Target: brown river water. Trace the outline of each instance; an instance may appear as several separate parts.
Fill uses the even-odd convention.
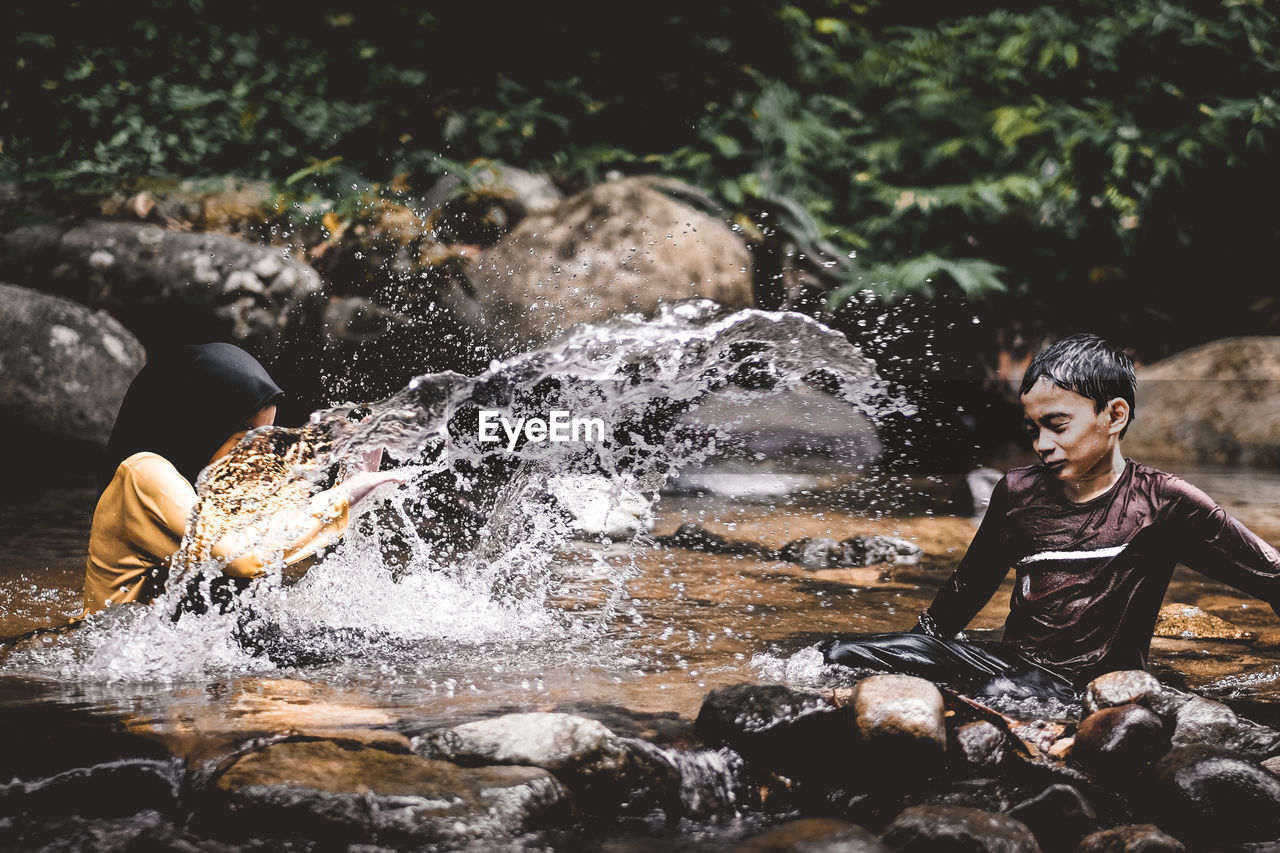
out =
[[[585,637],[542,635],[528,640],[434,641],[384,662],[362,658],[355,663],[155,678],[99,677],[50,668],[0,671],[0,705],[9,706],[67,705],[89,710],[159,740],[176,755],[192,757],[264,732],[352,727],[412,731],[511,710],[578,710],[659,740],[684,741],[705,693],[730,683],[786,678],[792,657],[831,633],[906,630],[961,557],[976,527],[971,519],[950,514],[948,499],[960,474],[910,477],[914,506],[880,517],[850,505],[847,475],[817,476],[800,494],[729,498],[705,494],[664,494],[657,506],[656,537],[692,521],[726,537],[777,548],[798,537],[888,534],[913,540],[925,553],[918,565],[812,570],[784,562],[663,547],[583,546],[561,555],[562,584],[547,606],[591,614],[622,574],[626,589],[601,630]],[[63,482],[0,499],[0,633],[7,636],[65,620],[77,611],[93,491],[87,482]],[[1252,635],[1249,640],[1154,639],[1151,666],[1162,677],[1243,707],[1259,719],[1275,722],[1280,704],[1280,621],[1268,606],[1180,566],[1165,601],[1195,605]],[[1178,470],[1267,540],[1280,543],[1280,471],[1185,467]],[[1005,617],[1010,580],[969,627],[973,637],[998,631]],[[998,465],[1022,464],[1027,458],[1015,452],[991,461]]]

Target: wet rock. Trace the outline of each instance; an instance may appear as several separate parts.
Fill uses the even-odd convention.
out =
[[[1233,710],[1224,704],[1198,696],[1193,696],[1177,710],[1171,739],[1172,745],[1179,746],[1201,743],[1214,743],[1221,744],[1232,736],[1239,728],[1239,719]]]
[[[910,776],[926,777],[941,767],[946,747],[945,704],[941,693],[932,682],[917,677],[895,674],[872,675],[857,683],[850,701],[858,734],[867,748],[869,761],[884,760],[894,762],[881,770],[895,776],[900,769]]]
[[[497,767],[463,768],[448,762],[325,741],[285,741],[242,756],[217,777],[196,815],[200,826],[257,838],[322,838],[331,844],[373,843],[399,845],[505,837],[541,825],[567,811],[569,793],[550,773],[537,767]]]
[[[1255,636],[1251,633],[1240,629],[1223,619],[1212,615],[1193,605],[1172,603],[1164,606],[1160,610],[1154,630],[1154,636],[1181,639],[1249,640]]]
[[[841,543],[830,537],[804,537],[787,543],[780,551],[780,559],[797,564],[809,569],[824,569],[839,566],[843,551]]]
[[[843,820],[827,818],[803,818],[785,823],[746,841],[733,848],[733,853],[889,853],[890,849],[865,828]]]
[[[454,288],[445,296],[452,309],[477,326],[489,330],[501,351],[514,351],[551,340],[578,324],[596,322],[628,312],[652,313],[661,303],[702,296],[734,309],[753,305],[751,259],[745,244],[723,222],[674,199],[665,191],[682,185],[659,178],[626,178],[595,185],[542,213],[531,213],[495,245],[481,253],[468,273],[471,289]]]
[[[1005,758],[1009,743],[1005,732],[991,722],[981,720],[964,724],[956,730],[956,742],[965,761],[974,769],[988,769],[999,765]]]
[[[840,541],[827,537],[800,538],[785,545],[779,553],[780,559],[799,564],[811,570],[841,567],[859,567],[884,563],[908,565],[918,563],[923,553],[922,549],[910,542],[899,538],[879,535],[849,537]]]
[[[1239,843],[1269,841],[1280,838],[1280,778],[1260,765],[1224,748],[1205,744],[1176,747],[1154,766],[1150,795],[1151,816],[1162,829],[1187,842]]]
[[[677,769],[659,751],[638,740],[619,737],[598,721],[569,714],[536,712],[504,715],[427,733],[413,742],[418,754],[466,765],[523,765],[544,768],[569,787],[586,808],[624,811],[677,802],[680,781]]]
[[[1140,458],[1155,458],[1171,462],[1191,462],[1230,465],[1280,466],[1280,433],[1275,428],[1280,416],[1280,336],[1226,338],[1189,349],[1138,370],[1137,411],[1145,414],[1136,420],[1126,436],[1127,454]]]
[[[9,446],[21,446],[44,463],[70,455],[69,465],[93,457],[106,445],[121,401],[131,381],[145,363],[145,352],[135,337],[112,317],[62,298],[7,284],[0,284],[0,430]]]
[[[310,266],[285,256],[280,248],[257,245],[225,234],[173,231],[149,224],[97,221],[83,223],[65,230],[51,226],[33,226],[0,235],[0,270],[16,271],[47,289],[95,308],[106,308],[145,343],[204,338],[229,339],[270,357],[286,328],[300,321],[301,313],[321,290],[321,279]]]
[[[922,805],[908,808],[896,817],[882,835],[882,841],[898,853],[934,853],[938,851],[973,851],[977,853],[1038,853],[1041,849],[1030,829],[1020,821],[1008,816],[962,806]]]
[[[1130,704],[1135,704],[1152,707],[1162,693],[1162,688],[1158,680],[1148,672],[1140,670],[1110,672],[1096,678],[1087,685],[1083,698],[1084,711],[1087,716],[1103,709]]]
[[[1082,839],[1076,849],[1075,853],[1185,853],[1186,846],[1151,823],[1121,826],[1095,832]]]
[[[685,548],[711,554],[745,554],[764,558],[769,557],[774,558],[778,556],[776,552],[755,543],[729,540],[721,535],[714,533],[695,523],[686,523],[679,526],[675,532],[669,536],[655,537],[655,542],[663,546]]]
[[[1071,785],[1056,784],[1048,787],[1037,796],[1018,804],[1008,811],[1008,815],[1026,824],[1034,834],[1042,849],[1048,853],[1065,853],[1074,849],[1081,838],[1098,828],[1099,822],[1097,812],[1080,791]]]
[[[1132,780],[1144,768],[1167,750],[1169,743],[1162,720],[1153,711],[1138,705],[1131,704],[1103,709],[1089,716],[1079,725],[1070,754],[1070,760],[1095,776],[1105,776],[1113,783]]]
[[[705,697],[695,723],[697,734],[711,746],[725,745],[739,753],[753,765],[786,775],[804,777],[849,773],[855,758],[855,729],[850,709],[837,707],[820,695],[795,691],[784,686],[746,683],[713,690]]]
[[[911,542],[900,538],[880,535],[850,537],[842,541],[838,564],[842,567],[858,567],[886,563],[898,565],[913,565],[918,564],[923,554],[923,550]]]

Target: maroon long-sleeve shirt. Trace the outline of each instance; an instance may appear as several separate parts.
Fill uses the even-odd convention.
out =
[[[1129,460],[1117,482],[1108,492],[1082,504],[1068,501],[1059,482],[1041,465],[1010,470],[995,488],[987,513],[960,565],[926,611],[942,637],[962,630],[988,601],[1013,566],[1017,575],[1003,639],[1021,652],[1080,678],[1111,670],[1144,668],[1156,619],[1175,565],[1181,563],[1263,600],[1280,612],[1280,553],[1241,524],[1196,487],[1175,476]]]

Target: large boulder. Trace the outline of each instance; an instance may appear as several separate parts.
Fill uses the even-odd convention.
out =
[[[650,178],[625,178],[594,185],[546,211],[529,215],[493,246],[480,253],[468,274],[471,289],[454,288],[446,298],[451,307],[476,327],[485,329],[500,351],[510,352],[552,340],[579,323],[597,322],[627,312],[652,313],[660,303],[696,297],[708,298],[734,309],[753,305],[752,264],[746,245],[720,220],[697,210],[662,191],[679,187],[674,181]]]
[[[1280,336],[1221,339],[1177,354],[1139,370],[1136,417],[1125,439],[1126,455],[1168,463],[1201,463],[1280,467]]]
[[[0,273],[20,277],[34,286],[111,312],[148,344],[160,340],[230,339],[256,352],[271,354],[287,329],[298,322],[309,301],[321,290],[322,280],[310,266],[286,255],[280,248],[254,244],[226,234],[175,231],[154,225],[128,222],[90,221],[67,228],[39,225],[20,228],[0,236]]]
[[[25,448],[22,458],[58,459],[73,464],[86,461],[105,446],[121,402],[129,384],[145,362],[145,351],[133,335],[105,312],[93,310],[66,299],[0,283],[0,430],[11,445]]]

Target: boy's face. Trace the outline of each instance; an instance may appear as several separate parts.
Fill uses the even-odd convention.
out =
[[[1128,405],[1122,400],[1114,400],[1100,412],[1096,412],[1095,401],[1076,393],[1062,388],[1042,377],[1021,399],[1024,410],[1024,425],[1032,441],[1033,448],[1050,471],[1058,480],[1066,482],[1082,482],[1109,470],[1119,441],[1119,433],[1128,421]]]

